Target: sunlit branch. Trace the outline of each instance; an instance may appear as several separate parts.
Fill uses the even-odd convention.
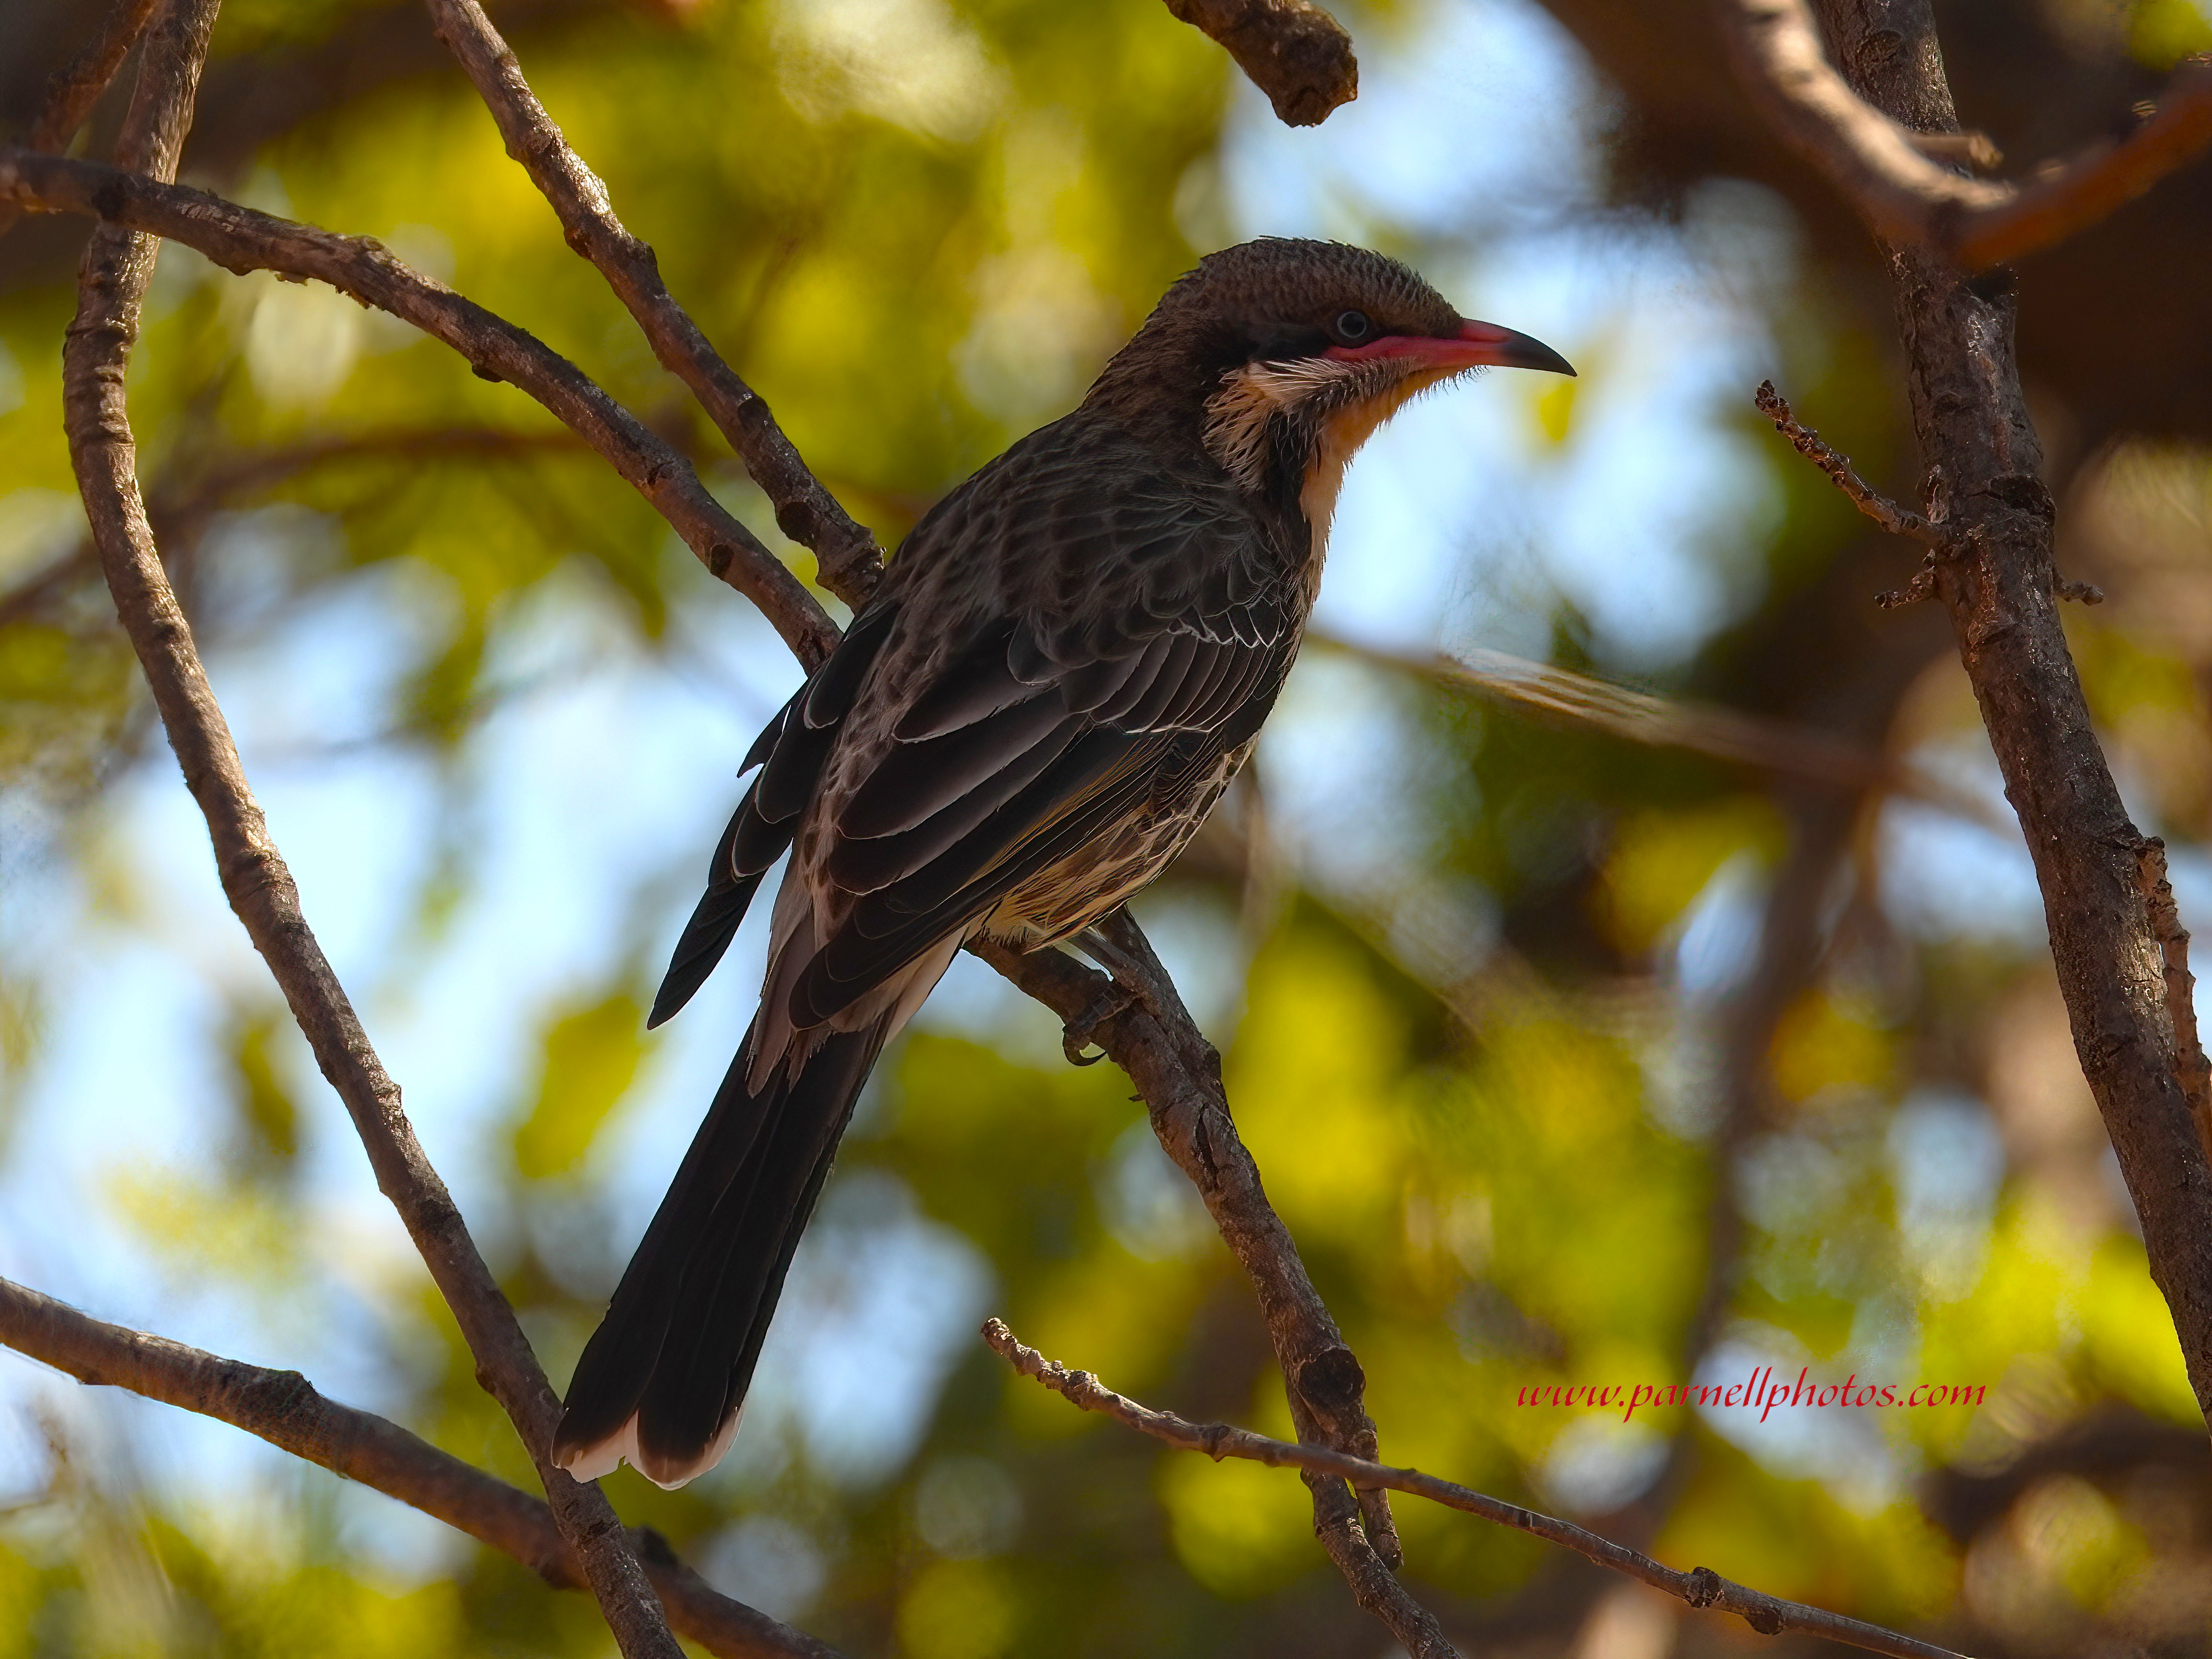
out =
[[[661,364],[680,378],[732,445],[774,507],[780,529],[816,553],[821,584],[857,609],[881,576],[882,556],[870,532],[852,519],[806,467],[763,400],[735,373],[665,288],[652,247],[629,233],[617,216],[603,182],[578,157],[526,81],[514,56],[475,0],[426,0],[439,35],[459,58],[498,124],[507,153],[522,165],[557,214],[570,246],[594,264],[635,318]]]
[[[1822,171],[1879,236],[1893,242],[1918,244],[1946,252],[1972,270],[2007,262],[2062,240],[2103,218],[2212,145],[2212,64],[2192,63],[2176,76],[2155,112],[2122,142],[2100,143],[2020,185],[1969,179],[1927,154],[1917,134],[1861,98],[1826,55],[1808,0],[1719,0],[1719,15],[1744,82],[1788,143]]]
[[[1089,1371],[1072,1371],[1018,1341],[1002,1322],[994,1317],[982,1326],[983,1340],[1021,1373],[1066,1398],[1079,1408],[1103,1414],[1169,1445],[1220,1460],[1228,1456],[1328,1474],[1334,1478],[1418,1496],[1559,1545],[1696,1607],[1737,1615],[1764,1635],[1799,1630],[1896,1659],[1961,1659],[1954,1651],[1833,1613],[1775,1597],[1734,1583],[1703,1567],[1680,1572],[1578,1526],[1413,1470],[1387,1466],[1328,1449],[1289,1443],[1220,1423],[1199,1424],[1142,1405],[1108,1389]]]
[[[0,1279],[0,1343],[93,1386],[111,1386],[238,1427],[294,1455],[404,1503],[520,1563],[556,1589],[583,1589],[585,1577],[545,1502],[461,1461],[383,1417],[328,1400],[299,1373],[262,1368],[92,1317],[39,1292]],[[838,1659],[836,1650],[717,1591],[671,1556],[657,1535],[633,1531],[629,1536],[676,1630],[723,1659]]]
[[[94,228],[80,266],[77,313],[65,336],[63,356],[64,422],[81,495],[119,619],[138,657],[188,787],[205,815],[224,892],[272,971],[323,1071],[348,1107],[382,1189],[394,1204],[476,1358],[478,1377],[509,1413],[544,1480],[557,1525],[574,1549],[625,1659],[680,1659],[680,1650],[603,1494],[575,1483],[546,1460],[558,1407],[514,1314],[477,1250],[457,1208],[416,1141],[399,1098],[304,917],[295,884],[268,830],[155,547],[139,489],[125,382],[159,244],[131,229],[105,222]],[[134,187],[167,190],[191,119],[218,0],[175,0],[147,38],[138,78],[117,151],[125,166],[149,178],[102,169]]]
[[[2156,836],[2145,838],[2139,851],[2139,884],[2144,898],[2153,937],[2158,942],[2166,1005],[2175,1031],[2175,1075],[2209,1158],[2212,1159],[2212,1066],[2201,1046],[2194,998],[2195,979],[2188,965],[2187,949],[2191,935],[2180,923],[2178,908],[2169,880],[2164,840]]]
[[[1358,96],[1358,67],[1350,36],[1334,17],[1310,0],[1165,0],[1171,14],[1200,29],[1224,48],[1254,84],[1267,94],[1279,119],[1293,127],[1319,125],[1337,107]]]
[[[837,630],[811,595],[707,489],[685,458],[616,402],[571,362],[519,327],[406,266],[375,241],[279,219],[203,192],[88,161],[51,156],[18,148],[0,149],[0,198],[49,210],[86,214],[185,244],[234,272],[263,270],[324,282],[363,303],[390,313],[454,349],[483,378],[510,382],[540,403],[593,448],[672,526],[708,568],[757,604],[802,661],[811,666],[825,657]]]

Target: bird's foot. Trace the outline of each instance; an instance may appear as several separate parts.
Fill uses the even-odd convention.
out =
[[[1137,1006],[1138,997],[1133,991],[1117,982],[1109,982],[1083,1012],[1066,1023],[1063,1029],[1063,1052],[1069,1063],[1077,1066],[1089,1066],[1107,1057],[1103,1050],[1085,1054],[1097,1028]]]

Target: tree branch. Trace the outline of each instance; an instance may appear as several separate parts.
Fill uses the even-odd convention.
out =
[[[1102,1413],[1169,1445],[1219,1459],[1234,1456],[1274,1467],[1289,1467],[1418,1496],[1561,1546],[1696,1607],[1735,1614],[1764,1635],[1799,1630],[1895,1659],[1962,1659],[1948,1650],[1816,1607],[1783,1600],[1733,1583],[1703,1567],[1682,1573],[1578,1526],[1411,1469],[1395,1468],[1329,1449],[1288,1443],[1219,1423],[1195,1424],[1170,1413],[1154,1410],[1112,1391],[1087,1371],[1071,1371],[1018,1341],[1002,1322],[993,1317],[981,1327],[984,1341],[1022,1374],[1060,1394],[1080,1409]]]
[[[1349,33],[1326,11],[1309,0],[1165,0],[1175,17],[1201,30],[1225,49],[1250,81],[1267,94],[1279,119],[1291,126],[1318,125],[1334,109],[1358,96],[1358,66]]]
[[[584,1589],[585,1576],[545,1502],[465,1462],[380,1415],[331,1401],[297,1372],[267,1370],[91,1317],[55,1299],[0,1278],[0,1343],[93,1386],[111,1386],[236,1426],[294,1455],[404,1503],[518,1561],[556,1589]],[[676,1629],[722,1659],[838,1659],[836,1650],[719,1592],[674,1558],[656,1533],[633,1531],[629,1534]]]
[[[1927,568],[1925,587],[1944,605],[2039,878],[2057,975],[2084,1073],[2101,1111],[2140,1218],[2151,1273],[2171,1307],[2198,1407],[2212,1419],[2212,1172],[2194,1101],[2208,1066],[2172,989],[2187,977],[2179,924],[2162,921],[2146,839],[2129,818],[2100,746],[2059,619],[2052,543],[2055,504],[2039,476],[2043,459],[2021,387],[2013,345],[2014,304],[1937,249],[1906,243],[1885,247],[1907,358],[1908,389],[1922,463],[1945,485],[1947,550]],[[1824,0],[1827,26],[1855,79],[1850,106],[1817,116],[1835,128],[1814,148],[1847,150],[1858,110],[1871,108],[1895,131],[1956,131],[1956,119],[1928,0]],[[1727,0],[1730,18],[1785,15],[1790,31],[1810,29],[1800,0]],[[1815,119],[1814,109],[1777,81],[1765,88],[1785,125]]]
[[[1118,911],[1099,927],[1115,959],[1111,980],[1054,949],[1024,954],[987,940],[970,944],[970,951],[1060,1017],[1074,1042],[1094,1041],[1130,1078],[1146,1103],[1159,1144],[1196,1188],[1219,1232],[1251,1282],[1283,1376],[1300,1439],[1371,1460],[1377,1449],[1376,1430],[1364,1405],[1364,1373],[1307,1273],[1291,1237],[1267,1201],[1256,1166],[1237,1133],[1223,1088],[1218,1054],[1193,1023],[1168,975],[1127,911]],[[1412,1599],[1391,1572],[1401,1557],[1386,1498],[1378,1488],[1348,1495],[1341,1480],[1316,1472],[1316,1532],[1363,1607],[1382,1618],[1413,1659],[1442,1659],[1454,1651],[1433,1616]]]
[[[408,267],[372,239],[343,235],[264,215],[209,194],[105,166],[15,148],[0,150],[0,198],[52,210],[86,214],[190,246],[234,273],[260,270],[323,282],[362,303],[388,312],[452,347],[484,379],[508,381],[536,399],[603,456],[672,526],[709,571],[754,601],[807,667],[819,664],[836,641],[837,629],[803,585],[713,497],[684,458],[622,407],[573,364],[531,334]]]
[[[563,1535],[572,1542],[626,1659],[679,1659],[680,1651],[602,1493],[578,1485],[546,1461],[558,1407],[512,1311],[477,1252],[458,1212],[413,1135],[399,1099],[304,918],[290,875],[269,835],[155,548],[139,491],[125,392],[126,369],[159,243],[106,222],[94,228],[80,267],[78,311],[64,342],[64,410],[72,465],[118,616],[138,655],[187,784],[206,817],[224,890],[283,989],[322,1067],[350,1111],[383,1190],[394,1202],[477,1359],[480,1378],[511,1415],[541,1472]],[[174,174],[218,0],[174,0],[149,35],[118,154],[125,165],[159,179]]]
[[[1920,135],[1861,97],[1826,58],[1808,0],[1718,0],[1720,18],[1740,75],[1778,132],[1828,178],[1881,239],[1945,251],[1971,270],[2017,259],[2093,224],[2212,145],[2212,64],[2192,63],[2178,73],[2156,112],[2123,142],[2100,143],[2024,185],[1968,179],[1925,152]],[[1856,70],[1863,77],[1904,59],[1893,32],[1859,29],[1851,37],[1871,56]]]
[[[1800,424],[1771,380],[1764,380],[1754,393],[1754,404],[1802,455],[1824,473],[1861,514],[1888,533],[1937,547],[1946,539],[1942,528],[1882,495],[1858,476],[1848,459],[1820,438],[1818,433]]]
[[[882,555],[871,533],[854,520],[808,469],[764,402],[727,364],[663,283],[653,248],[629,233],[617,217],[603,182],[580,160],[528,85],[512,52],[475,0],[426,0],[439,37],[458,58],[491,112],[511,157],[520,162],[556,212],[569,246],[597,267],[637,322],[661,364],[682,380],[725,435],[774,507],[780,529],[816,553],[820,582],[857,610],[882,575]]]

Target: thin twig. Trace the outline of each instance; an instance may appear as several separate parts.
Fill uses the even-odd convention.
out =
[[[556,1589],[584,1589],[585,1579],[546,1503],[464,1462],[380,1416],[330,1401],[298,1372],[264,1369],[89,1316],[55,1299],[0,1278],[0,1343],[94,1386],[110,1386],[226,1423],[340,1476],[394,1498],[518,1561]],[[836,1650],[717,1591],[671,1555],[657,1534],[629,1534],[676,1629],[723,1659],[838,1659]]]
[[[575,1550],[625,1659],[680,1659],[680,1651],[602,1493],[578,1485],[546,1461],[558,1407],[514,1314],[476,1249],[457,1209],[413,1135],[395,1085],[385,1073],[301,909],[296,888],[267,830],[154,542],[139,490],[125,390],[126,370],[159,244],[151,237],[106,222],[94,228],[80,266],[78,311],[64,337],[63,401],[72,464],[118,617],[137,652],[186,782],[206,817],[224,891],[277,980],[323,1070],[347,1104],[383,1189],[394,1203],[471,1346],[483,1382],[508,1413],[543,1476],[558,1525]],[[174,175],[218,0],[177,0],[149,33],[118,153],[126,167],[157,180]]]
[[[1310,0],[1165,0],[1175,17],[1201,30],[1224,48],[1253,83],[1267,94],[1279,119],[1293,127],[1319,125],[1338,106],[1357,97],[1358,68],[1350,36],[1334,17]]]
[[[1735,1614],[1765,1635],[1799,1630],[1896,1659],[1962,1659],[1949,1650],[1822,1609],[1777,1598],[1727,1580],[1705,1567],[1680,1572],[1579,1526],[1411,1469],[1386,1466],[1330,1449],[1289,1443],[1220,1423],[1195,1424],[1170,1413],[1154,1410],[1110,1390],[1088,1371],[1072,1371],[1018,1341],[1002,1322],[994,1317],[982,1326],[983,1340],[1020,1373],[1060,1394],[1080,1409],[1097,1413],[1178,1449],[1310,1471],[1414,1495],[1545,1540],[1674,1596],[1692,1607]]]
[[[772,504],[782,532],[815,552],[822,585],[857,610],[882,575],[882,551],[807,468],[766,404],[728,365],[664,284],[653,249],[626,229],[616,215],[604,184],[576,155],[526,81],[512,52],[475,0],[426,0],[439,37],[458,58],[495,119],[509,155],[522,165],[557,214],[570,246],[594,264],[635,318],[661,364],[682,380],[725,435]]]
[[[576,434],[568,431],[521,432],[497,427],[459,427],[364,433],[243,453],[200,476],[187,489],[174,481],[154,483],[146,510],[160,541],[193,538],[211,514],[226,502],[331,462],[355,459],[470,459],[585,449]],[[99,573],[98,550],[88,537],[76,550],[42,568],[0,595],[0,629],[39,612]]]
[[[323,282],[362,302],[398,317],[459,351],[482,378],[509,382],[535,398],[602,455],[678,532],[707,568],[758,605],[805,665],[817,665],[835,642],[838,631],[811,593],[705,488],[685,458],[611,398],[580,370],[529,333],[408,267],[372,239],[347,236],[274,217],[209,194],[88,161],[58,158],[17,148],[0,150],[0,198],[87,215],[186,244],[234,273],[262,269]]]
[[[2118,144],[2100,142],[2024,185],[1968,179],[1925,153],[1929,136],[1908,129],[1861,99],[1826,57],[1807,0],[1721,0],[1717,9],[1741,78],[1784,139],[1824,173],[1878,235],[1892,242],[1919,244],[1948,252],[1971,269],[1986,268],[2051,246],[2098,222],[2212,146],[2212,64],[2193,61],[2177,74],[2152,116]],[[1931,136],[1941,139],[1957,132],[1952,120]]]
[[[1944,531],[1917,514],[1901,507],[1875,490],[1856,474],[1848,459],[1820,439],[1816,432],[1798,423],[1787,401],[1781,396],[1771,380],[1762,380],[1753,397],[1756,406],[1803,456],[1822,471],[1863,515],[1890,533],[1937,547],[1944,544]]]

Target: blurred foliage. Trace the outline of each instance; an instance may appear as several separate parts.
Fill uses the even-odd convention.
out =
[[[1375,814],[1405,851],[1382,881],[1282,864],[1255,791],[1162,890],[1161,913],[1231,986],[1214,1024],[1240,1125],[1364,1369],[1386,1456],[1562,1510],[1657,1552],[1978,1651],[2202,1653],[2212,1534],[2202,1435],[2044,955],[1996,912],[1966,927],[1907,833],[1928,811],[1529,722],[1358,670],[1407,781]],[[1264,1331],[1240,1274],[1111,1068],[1061,1065],[1033,1009],[984,1030],[927,1024],[887,1057],[802,1259],[777,1348],[731,1462],[692,1487],[663,1493],[625,1471],[608,1483],[626,1518],[653,1527],[732,1590],[854,1653],[980,1659],[1046,1648],[1098,1656],[1382,1653],[1312,1540],[1304,1489],[1282,1473],[1159,1451],[1011,1376],[964,1334],[896,1408],[884,1378],[823,1369],[854,1321],[910,1329],[918,1299],[968,1273],[1024,1339],[1117,1387],[1195,1417],[1289,1431]],[[1154,0],[520,4],[501,14],[536,88],[672,286],[860,517],[890,542],[939,494],[1019,433],[1062,409],[1218,222],[1230,70]],[[546,633],[712,682],[704,580],[641,501],[531,405],[443,349],[319,289],[231,276],[171,249],[131,375],[142,471],[194,628],[216,662],[334,619],[393,665],[355,728],[307,733],[324,758],[393,750],[428,759],[441,842],[398,890],[391,978],[430,984],[469,884],[489,879],[459,849],[489,812],[501,711],[573,676],[526,648]],[[228,1462],[181,1498],[70,1418],[21,1425],[46,1480],[0,1515],[0,1654],[598,1654],[610,1650],[590,1601],[442,1534],[422,1539],[311,1469]],[[556,228],[414,6],[232,0],[217,35],[205,180],[258,205],[380,239],[541,335],[693,455],[717,489],[804,573],[695,410]],[[352,1153],[267,993],[207,967],[210,1089],[227,1115],[209,1169],[123,1155],[103,1195],[167,1285],[221,1288],[283,1335],[343,1325],[391,1381],[386,1408],[454,1454],[526,1485],[531,1472],[432,1291],[308,1195],[318,1150]],[[0,769],[9,850],[90,915],[199,963],[204,941],[163,939],[156,878],[101,839],[118,783],[171,784],[82,545],[50,366],[70,306],[65,270],[23,232],[0,246]],[[669,894],[688,889],[702,848],[630,893],[621,957],[522,1011],[464,1193],[556,1382],[628,1253],[604,1187],[660,1042],[641,1030]],[[1659,684],[1844,737],[1972,781],[1988,771],[1940,617],[1876,617],[1903,556],[1863,529],[1821,478],[1763,442],[1741,513],[1757,521],[1757,598]],[[2051,394],[2104,447],[2063,466],[2069,575],[2094,577],[2113,601],[2068,623],[2117,769],[2188,885],[2212,828],[2212,462]],[[1651,1659],[1737,1650],[1718,1621],[1607,1622],[1612,1587],[1521,1538],[1407,1502],[1407,1574],[1471,1647]],[[1756,301],[1800,404],[1873,476],[1898,476],[1904,431],[1881,306],[1861,259],[1825,249]],[[1733,1380],[1759,1365],[1985,1390],[1981,1403],[1800,1415],[1762,1435],[1741,1413],[1601,1413],[1516,1403],[1545,1384]],[[0,978],[0,1155],[38,1069],[70,1027],[38,963]],[[2043,7],[2039,27],[2160,64],[2196,47],[2202,7]],[[1611,349],[1578,355],[1586,378],[1526,399],[1528,453],[1585,456],[1602,437]],[[1480,250],[1479,212],[1462,237],[1347,206],[1369,239],[1442,262]],[[1589,618],[1548,590],[1550,654],[1597,660]],[[1347,15],[1418,37],[1439,12]],[[343,88],[311,109],[276,95],[300,81]]]

